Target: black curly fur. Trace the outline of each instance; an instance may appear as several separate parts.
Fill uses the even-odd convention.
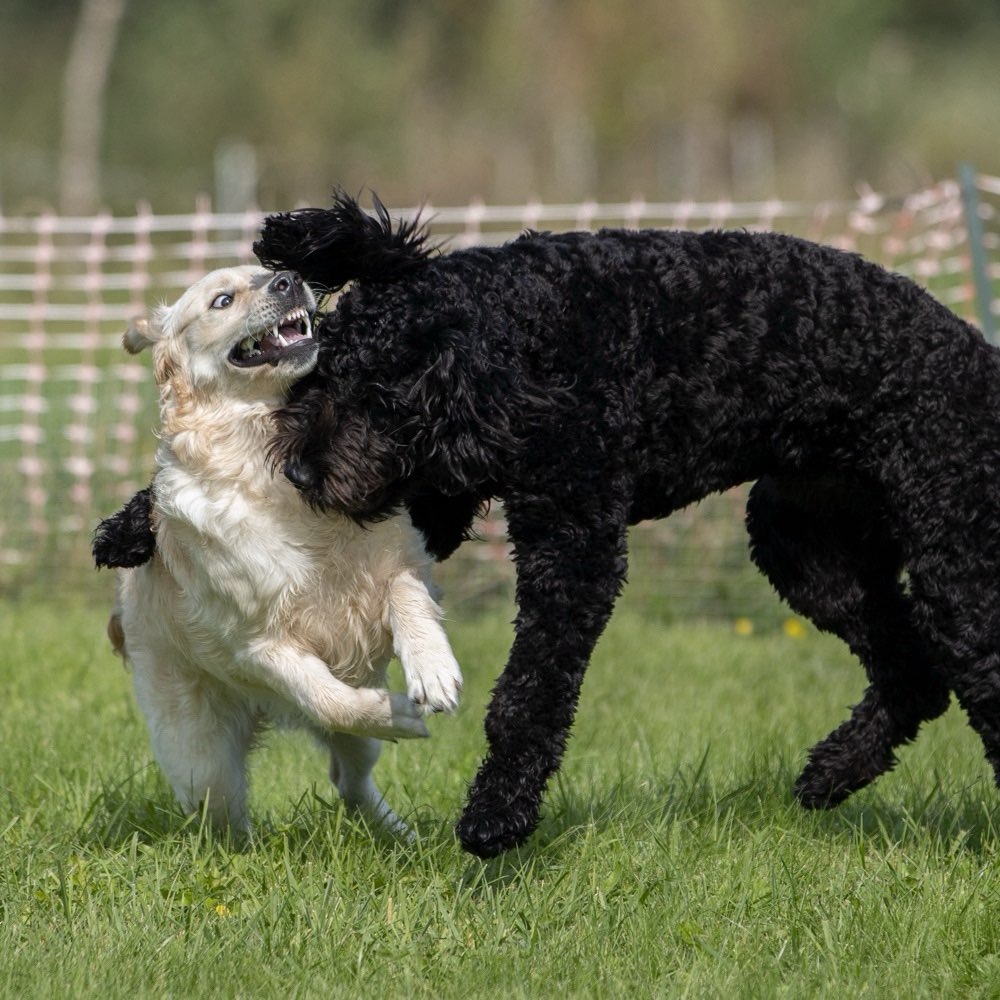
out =
[[[133,496],[123,508],[110,517],[101,521],[95,531],[92,542],[92,553],[97,567],[102,568],[122,567],[127,568],[139,566],[151,559],[155,551],[155,536],[152,524],[152,489],[147,487]]]
[[[373,199],[375,215],[365,212],[354,199],[339,189],[334,192],[332,209],[305,208],[294,212],[269,216],[265,221],[261,239],[254,244],[254,251],[263,264],[276,270],[294,269],[318,290],[335,291],[354,279],[381,280],[388,276],[400,276],[434,252],[426,243],[426,232],[419,218],[394,225],[384,204],[375,195]],[[279,266],[277,262],[282,259],[296,262]]]
[[[319,323],[322,349],[316,371],[296,385],[280,418],[275,450],[308,502],[366,520],[405,506],[431,523],[437,552],[447,554],[467,533],[478,502],[504,498],[517,566],[517,632],[507,665],[496,686],[485,723],[489,748],[457,830],[466,849],[487,857],[523,841],[536,826],[544,788],[561,761],[586,665],[626,577],[626,525],[668,514],[715,491],[755,479],[746,514],[753,559],[794,609],[847,642],[865,668],[870,685],[848,720],[812,750],[795,792],[806,807],[832,806],[894,765],[895,751],[958,695],[1000,782],[1000,352],[915,284],[852,255],[778,234],[603,231],[597,234],[530,234],[502,248],[474,248],[432,258],[405,248],[415,234],[357,225],[354,209],[339,203],[332,212],[283,217],[280,242],[266,228],[259,252],[275,267],[311,267],[308,277],[330,285],[360,279]],[[337,246],[329,273],[314,247]]]

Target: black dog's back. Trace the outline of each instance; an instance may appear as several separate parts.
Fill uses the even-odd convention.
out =
[[[890,449],[929,447],[921,438],[961,432],[937,422],[927,429],[912,426],[913,385],[921,385],[929,403],[970,392],[997,393],[997,356],[979,334],[910,281],[854,255],[780,234],[605,230],[598,233],[529,234],[504,247],[475,248],[431,259],[398,279],[363,282],[348,292],[322,326],[325,344],[317,373],[293,393],[292,412],[304,415],[311,432],[286,445],[301,460],[316,439],[315,459],[320,466],[336,431],[316,425],[322,399],[334,400],[341,428],[362,396],[367,431],[385,420],[400,450],[411,456],[401,467],[376,473],[382,483],[424,484],[447,493],[530,490],[560,474],[561,466],[607,462],[609,452],[625,456],[638,483],[630,519],[662,516],[701,497],[772,471],[843,473],[879,481]],[[321,476],[312,499],[372,516],[372,496],[324,496]],[[452,439],[428,462],[416,461],[437,428]],[[442,400],[450,402],[446,427],[438,417]],[[435,472],[441,461],[450,463],[443,480]],[[989,427],[982,427],[982,446],[989,446]]]

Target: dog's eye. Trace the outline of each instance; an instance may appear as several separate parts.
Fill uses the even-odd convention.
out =
[[[211,309],[225,309],[231,306],[234,300],[233,296],[227,293],[224,293],[217,296],[213,301],[211,305]]]

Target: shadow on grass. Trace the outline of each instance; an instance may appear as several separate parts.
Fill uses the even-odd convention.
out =
[[[153,763],[148,763],[118,779],[110,776],[102,778],[100,791],[93,797],[76,831],[81,842],[95,847],[118,848],[137,840],[141,843],[154,843],[174,834],[189,821],[158,785],[158,774]]]
[[[852,796],[844,805],[827,811],[804,811],[790,793],[798,769],[779,750],[750,759],[739,782],[720,782],[709,766],[709,748],[695,764],[667,772],[645,773],[620,767],[607,781],[587,787],[578,780],[556,774],[545,803],[539,830],[524,844],[492,859],[482,860],[464,854],[453,830],[457,816],[444,816],[425,806],[404,817],[416,835],[410,842],[369,824],[342,804],[333,790],[310,788],[278,815],[256,815],[253,838],[243,843],[225,832],[213,831],[203,815],[184,816],[153,763],[119,777],[106,777],[77,828],[79,842],[96,848],[118,849],[134,842],[153,844],[186,839],[230,850],[271,850],[276,843],[293,856],[314,858],[361,850],[398,855],[400,861],[433,867],[463,858],[467,863],[460,880],[465,887],[505,885],[565,867],[586,839],[657,839],[679,826],[681,836],[725,838],[771,830],[777,835],[788,832],[838,849],[862,844],[877,850],[920,845],[948,854],[964,853],[993,858],[1000,850],[1000,795],[986,776],[957,789],[931,771],[922,781],[896,782],[882,794],[877,784]]]
[[[986,777],[960,789],[948,790],[935,774],[933,784],[927,789],[912,788],[903,795],[895,797],[883,796],[875,789],[868,789],[855,795],[839,808],[805,814],[805,820],[818,835],[837,840],[846,839],[881,847],[906,846],[915,843],[930,844],[948,853],[967,852],[983,858],[995,856],[1000,846],[1000,794]]]
[[[708,773],[708,750],[694,767],[678,768],[666,776],[625,775],[588,793],[557,775],[545,805],[539,830],[527,844],[500,858],[483,863],[498,881],[519,876],[528,865],[535,869],[539,863],[561,864],[582,838],[592,834],[605,838],[659,836],[665,827],[676,826],[689,830],[691,836],[728,837],[732,832],[789,831],[818,842],[856,844],[862,841],[870,848],[883,849],[920,844],[945,853],[968,853],[987,858],[1000,852],[1000,793],[986,777],[953,791],[934,773],[930,785],[899,787],[882,796],[875,786],[857,793],[837,809],[812,811],[803,809],[791,795],[797,769],[786,760],[770,758],[750,762],[748,778],[738,784],[722,785]]]
[[[409,850],[422,843],[431,848],[449,845],[455,840],[450,826],[428,816],[404,817],[417,834],[412,842],[371,822],[343,804],[332,789],[326,795],[314,785],[278,815],[254,815],[254,830],[248,838],[213,828],[205,812],[185,816],[153,762],[118,779],[106,778],[77,827],[77,840],[93,848],[120,849],[134,843],[160,845],[183,840],[228,851],[250,852],[270,849],[277,842],[290,857],[313,858],[364,846],[385,853]]]

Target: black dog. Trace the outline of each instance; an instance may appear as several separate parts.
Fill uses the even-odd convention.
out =
[[[508,245],[433,256],[416,227],[392,226],[383,208],[372,218],[342,195],[332,207],[270,217],[256,250],[266,265],[297,270],[316,288],[355,283],[317,325],[322,344],[317,371],[297,384],[281,417],[274,455],[309,503],[370,521],[406,505],[437,556],[444,557],[465,537],[478,506],[493,496],[504,499],[517,568],[516,639],[485,719],[489,748],[457,830],[466,849],[486,857],[522,842],[536,826],[544,787],[561,760],[588,658],[626,579],[626,525],[667,514],[713,492],[754,479],[746,515],[753,558],[793,609],[846,641],[863,664],[871,684],[848,720],[812,750],[795,792],[809,808],[834,805],[893,766],[895,749],[946,708],[953,689],[977,732],[1000,782],[1000,352],[915,284],[852,255],[777,234],[604,231],[596,234],[529,234]],[[139,557],[151,544],[109,522],[99,539],[104,562]]]

